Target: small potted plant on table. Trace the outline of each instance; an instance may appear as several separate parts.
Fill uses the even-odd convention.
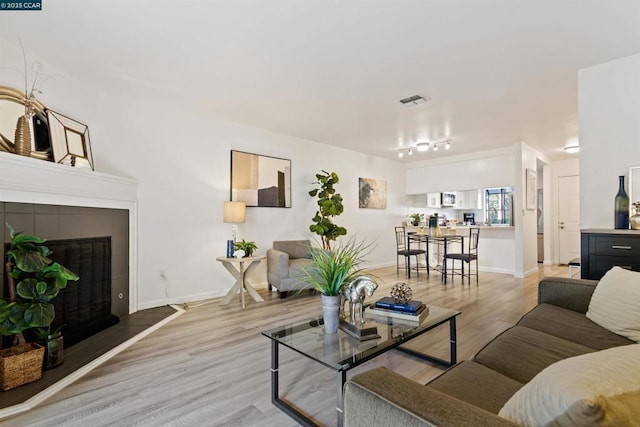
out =
[[[237,251],[243,251],[244,255],[241,257],[250,257],[252,256],[254,251],[258,249],[257,245],[254,242],[250,241],[245,241],[243,238],[242,241],[234,243],[234,250]]]
[[[312,247],[310,252],[313,264],[305,270],[305,282],[321,293],[323,310],[324,329],[326,334],[335,334],[338,330],[341,293],[345,285],[349,283],[357,277],[361,271],[361,264],[365,255],[369,253],[370,244],[357,241],[353,238],[331,251],[320,247]]]

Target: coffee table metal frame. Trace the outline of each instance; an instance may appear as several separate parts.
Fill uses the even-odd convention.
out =
[[[313,420],[293,406],[279,395],[279,346],[282,345],[337,372],[337,403],[336,407],[337,417],[337,425],[341,427],[343,423],[343,393],[348,371],[392,349],[396,349],[440,366],[447,368],[457,363],[456,318],[460,312],[430,305],[430,310],[445,310],[444,317],[433,323],[429,322],[428,317],[424,319],[406,334],[380,343],[354,357],[350,357],[335,364],[320,360],[293,345],[289,345],[278,339],[288,335],[290,331],[302,331],[313,327],[322,328],[323,323],[321,317],[263,332],[262,334],[271,339],[271,393],[272,403],[303,426],[313,426],[317,425]],[[450,360],[445,360],[406,348],[399,346],[447,322],[449,323],[450,341]],[[375,316],[375,320],[379,327],[389,327],[396,319],[385,316]],[[347,334],[338,330],[339,334]]]

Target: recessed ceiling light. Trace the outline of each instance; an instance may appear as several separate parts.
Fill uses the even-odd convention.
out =
[[[401,158],[405,155],[404,154],[401,150],[399,153],[398,151],[398,157]]]
[[[411,156],[413,155],[413,150],[411,149],[408,150],[408,155]]]

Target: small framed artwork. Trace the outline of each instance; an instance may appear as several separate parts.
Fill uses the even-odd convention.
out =
[[[231,181],[230,200],[243,202],[250,207],[278,207],[287,208],[291,207],[291,160],[232,150],[231,151]]]
[[[536,200],[537,192],[537,174],[535,170],[527,168],[526,171],[526,210],[535,210],[537,202]]]
[[[359,178],[359,208],[386,209],[387,201],[387,182],[384,180],[378,180],[370,178]]]
[[[66,164],[75,167],[79,167],[90,168],[94,171],[94,166],[90,144],[88,127],[66,116],[51,110],[47,110],[47,117],[49,125],[49,132],[54,161],[58,163]]]

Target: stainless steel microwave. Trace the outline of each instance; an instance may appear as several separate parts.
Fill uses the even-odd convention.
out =
[[[441,195],[441,205],[447,207],[455,207],[456,205],[456,193],[454,192],[442,192]]]

